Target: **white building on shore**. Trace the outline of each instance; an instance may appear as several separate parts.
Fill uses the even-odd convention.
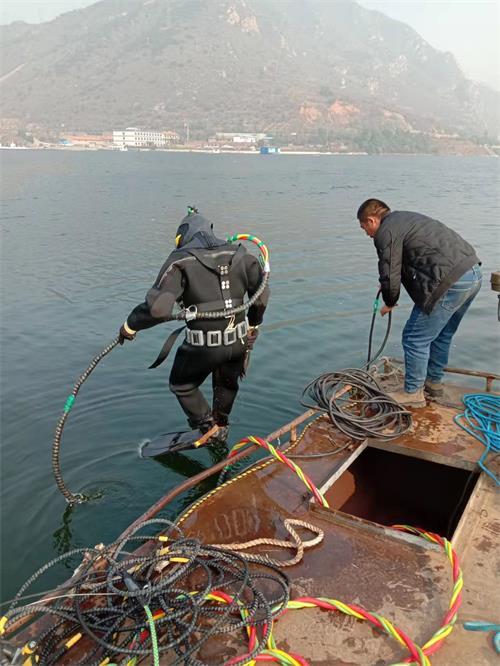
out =
[[[242,133],[216,132],[216,141],[222,141],[231,142],[235,144],[245,144],[254,145],[260,141],[269,138],[265,133]]]
[[[113,144],[119,148],[149,148],[153,147],[158,148],[164,148],[174,140],[175,133],[171,132],[145,130],[131,127],[124,130],[113,130]]]

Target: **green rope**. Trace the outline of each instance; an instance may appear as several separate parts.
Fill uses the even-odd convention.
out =
[[[151,639],[153,652],[153,660],[154,666],[160,666],[160,660],[158,648],[158,643],[155,625],[153,616],[148,606],[145,604],[144,609],[148,619],[150,630]]]

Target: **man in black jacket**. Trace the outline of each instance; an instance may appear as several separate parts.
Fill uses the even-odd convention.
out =
[[[137,332],[166,321],[176,302],[185,308],[192,307],[202,312],[230,310],[243,303],[244,295],[254,296],[262,280],[262,270],[257,259],[241,245],[230,244],[214,235],[213,225],[194,208],[188,207],[188,214],[182,221],[176,233],[176,248],[169,256],[160,270],[153,286],[147,293],[145,301],[134,308],[119,331],[120,343],[134,339]],[[218,441],[227,437],[228,418],[239,388],[238,379],[244,374],[246,353],[253,347],[267,304],[269,291],[267,287],[249,309],[247,318],[244,312],[221,319],[194,319],[187,322],[186,338],[177,352],[170,375],[170,387],[188,418],[191,428],[207,432],[214,424],[219,426]],[[210,408],[199,387],[211,373],[213,388],[213,404]]]
[[[360,225],[367,235],[373,238],[379,260],[378,264],[380,284],[385,305],[381,309],[382,317],[396,307],[402,283],[415,304],[403,332],[402,340],[405,358],[405,390],[392,395],[401,405],[419,407],[425,405],[424,388],[430,395],[437,396],[443,393],[442,381],[452,339],[465,313],[481,287],[481,276],[480,262],[473,248],[454,231],[438,221],[415,212],[401,211],[392,212],[385,203],[377,199],[369,199],[360,206],[357,215]]]

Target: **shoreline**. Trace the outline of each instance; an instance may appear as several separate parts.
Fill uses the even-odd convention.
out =
[[[358,156],[376,157],[381,156],[403,156],[408,157],[421,156],[444,157],[475,157],[498,158],[500,155],[493,152],[469,153],[403,153],[399,152],[383,153],[353,152],[348,152],[284,150],[278,153],[262,154],[258,151],[244,150],[214,150],[198,148],[181,148],[161,149],[135,148],[123,151],[115,148],[102,147],[66,146],[58,146],[54,145],[37,147],[33,146],[5,146],[1,145],[0,150],[17,151],[47,151],[70,152],[109,152],[114,153],[125,152],[136,153],[140,152],[155,153],[175,153],[219,155],[249,155],[266,157],[287,156],[343,156],[347,157]]]

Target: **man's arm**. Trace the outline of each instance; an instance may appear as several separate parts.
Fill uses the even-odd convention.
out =
[[[252,255],[249,254],[245,256],[247,279],[248,277],[248,285],[247,289],[249,297],[253,296],[262,282],[263,271],[258,260]],[[268,285],[248,311],[248,319],[250,326],[257,326],[262,323],[264,314],[268,303],[270,291]]]
[[[181,297],[184,288],[182,272],[178,267],[172,266],[167,272],[161,281],[157,281],[153,287],[148,291],[145,301],[134,308],[127,318],[124,326],[126,331],[132,333],[152,327],[168,319],[172,312],[175,302]]]
[[[394,237],[390,229],[384,229],[383,223],[373,240],[376,248],[379,260],[378,263],[379,277],[384,303],[389,307],[394,307],[399,299],[401,284],[402,260],[402,253],[403,247],[402,238]]]

